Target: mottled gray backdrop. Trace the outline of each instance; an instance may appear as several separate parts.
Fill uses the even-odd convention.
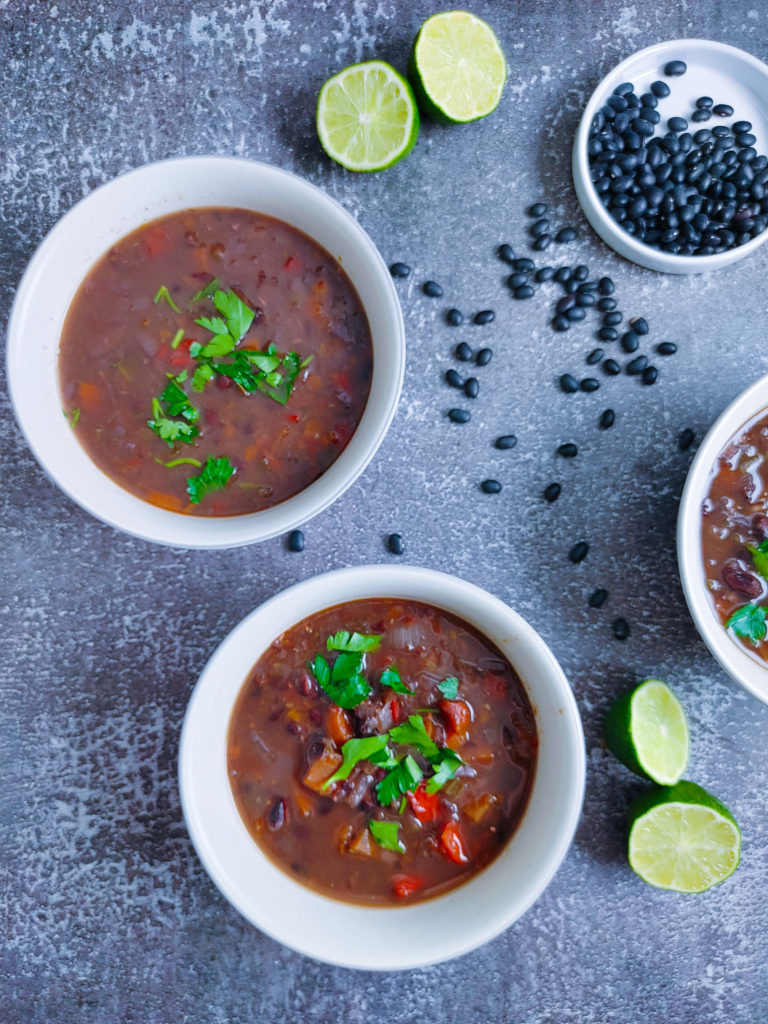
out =
[[[618,60],[655,41],[692,35],[716,38],[768,58],[768,8],[757,0],[671,2],[487,0],[469,5],[495,26],[510,61],[510,78],[500,108],[489,120],[451,131],[427,124],[410,159],[382,175],[354,176],[325,159],[312,120],[317,89],[329,73],[375,55],[403,68],[416,27],[434,8],[425,0],[161,0],[0,0],[0,305],[3,324],[24,265],[55,220],[97,185],[145,162],[182,154],[221,153],[264,159],[302,174],[341,201],[371,234],[387,261],[403,258],[415,272],[400,288],[408,335],[408,372],[397,418],[371,467],[337,504],[308,525],[306,552],[289,554],[281,540],[229,552],[173,552],[124,537],[86,515],[48,482],[23,443],[2,381],[0,396],[0,606],[3,634],[0,674],[0,1021],[4,1024],[306,1022],[496,1024],[763,1024],[768,1018],[767,858],[768,710],[728,680],[699,641],[686,611],[676,571],[674,529],[678,498],[693,450],[681,454],[675,439],[684,426],[701,435],[728,401],[768,367],[766,278],[768,247],[747,262],[705,278],[661,277],[622,262],[591,234],[577,208],[569,175],[569,148],[579,113],[597,80]],[[407,562],[444,569],[488,588],[518,609],[548,640],[572,681],[587,731],[588,779],[584,815],[573,847],[550,888],[520,922],[491,944],[449,965],[379,977],[326,967],[281,948],[247,924],[218,894],[196,859],[182,823],[176,781],[177,742],[184,709],[198,673],[220,639],[254,606],[283,586],[328,568],[386,559],[384,536],[393,529],[404,534]],[[734,878],[705,896],[685,897],[648,889],[626,866],[623,820],[637,782],[602,749],[599,721],[613,694],[650,673],[670,680],[685,704],[692,726],[691,776],[723,798],[743,825],[743,862]],[[558,372],[580,369],[593,342],[595,319],[561,336],[547,327],[554,290],[521,304],[510,299],[494,249],[502,240],[526,246],[524,208],[539,197],[551,204],[557,223],[579,225],[583,239],[552,257],[613,275],[624,314],[647,316],[653,344],[668,337],[680,345],[653,388],[624,376],[603,382],[598,394],[566,397],[553,386]],[[494,347],[468,427],[453,427],[444,417],[455,398],[441,379],[458,339]],[[451,329],[441,319],[446,306],[497,310],[492,326]],[[582,537],[592,544],[586,562],[573,567],[566,551]],[[611,590],[605,609],[589,610],[586,598],[596,584]],[[418,286],[428,277],[443,283],[445,300],[426,299]],[[547,507],[540,491],[553,478],[564,484],[560,501]],[[520,439],[513,452],[495,452],[491,439],[510,431]],[[629,619],[632,637],[622,645],[609,625],[619,614]],[[576,440],[581,454],[566,464],[553,453],[565,440]],[[483,496],[476,485],[486,475],[502,480],[501,495]],[[597,417],[609,405],[618,413],[614,430],[597,431]]]

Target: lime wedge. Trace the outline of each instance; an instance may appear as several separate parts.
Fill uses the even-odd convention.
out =
[[[325,151],[334,160],[349,170],[370,172],[386,169],[405,157],[415,145],[419,127],[418,109],[410,85],[394,68],[382,61],[370,61],[347,67],[326,81],[319,92],[316,117],[318,136]]]
[[[456,10],[435,14],[423,23],[415,39],[409,61],[409,74],[422,110],[436,121],[443,123],[466,123],[485,117],[498,106],[506,81],[507,67],[503,51],[495,34],[488,24],[467,11]]]
[[[739,864],[741,836],[739,829],[728,809],[701,787],[685,780],[673,787],[656,790],[639,798],[630,810],[630,826],[628,852],[630,866],[642,879],[655,887],[685,893],[702,892],[729,877]]]
[[[604,726],[606,742],[609,748],[630,770],[661,785],[673,785],[681,779],[688,763],[689,737],[685,714],[680,703],[666,684],[660,680],[650,679],[640,684],[631,692],[618,699],[607,712]]]

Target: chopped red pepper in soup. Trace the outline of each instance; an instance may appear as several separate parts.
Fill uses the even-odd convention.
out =
[[[306,619],[277,638],[255,665],[233,709],[228,738],[228,768],[234,797],[244,823],[262,850],[292,877],[325,894],[357,903],[396,904],[426,899],[459,885],[493,860],[511,836],[524,813],[535,772],[538,742],[533,711],[518,675],[497,648],[469,625],[438,608],[411,601],[379,598],[335,606]]]
[[[373,356],[369,325],[358,295],[339,264],[313,240],[282,221],[242,209],[206,208],[180,211],[150,223],[122,239],[91,269],[72,302],[62,331],[59,356],[60,384],[65,414],[90,458],[121,486],[144,500],[176,511],[206,516],[237,515],[271,507],[303,490],[323,473],[343,451],[362,418],[370,389]]]

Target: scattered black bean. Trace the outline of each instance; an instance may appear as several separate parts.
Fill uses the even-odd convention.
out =
[[[487,479],[481,482],[480,487],[483,492],[489,494],[497,494],[502,490],[502,486],[500,482],[494,479]]]
[[[495,447],[500,450],[509,450],[515,447],[517,443],[516,435],[510,434],[497,437],[494,443]]]
[[[641,317],[635,317],[630,320],[630,326],[635,333],[642,336],[649,333],[649,326],[646,320]]]
[[[557,449],[557,454],[565,458],[572,458],[578,455],[578,451],[577,446],[573,443],[568,442],[560,445]]]
[[[437,282],[430,280],[423,283],[422,289],[423,293],[428,296],[437,298],[443,296],[443,289]]]
[[[615,424],[615,414],[613,409],[608,408],[604,410],[599,419],[599,427],[602,429],[609,429]]]
[[[466,424],[471,418],[471,413],[467,410],[458,408],[454,408],[448,411],[448,416],[451,421],[458,424]]]
[[[446,317],[447,323],[452,326],[461,326],[464,322],[464,317],[460,310],[454,308],[447,310]]]
[[[510,263],[514,260],[515,256],[514,250],[512,246],[506,243],[502,244],[497,250],[499,258],[505,262]]]
[[[590,596],[588,602],[590,607],[597,609],[601,608],[606,601],[609,595],[607,590],[603,588],[597,588]]]
[[[579,541],[569,550],[569,558],[572,562],[577,564],[584,560],[588,553],[589,545],[583,541]]]
[[[509,287],[513,289],[527,284],[530,278],[530,272],[516,271],[507,278],[507,283]]]
[[[473,399],[477,398],[479,391],[479,383],[476,377],[469,377],[464,384],[464,391],[467,397]]]
[[[561,485],[557,482],[552,482],[545,487],[543,494],[545,499],[548,503],[552,503],[557,500],[561,492]]]
[[[687,65],[681,60],[674,60],[667,63],[664,68],[664,73],[668,76],[676,77],[684,75],[687,70]]]
[[[738,135],[751,132],[752,128],[752,123],[748,121],[744,120],[735,122],[732,126],[733,132]]]
[[[605,373],[610,376],[615,376],[619,374],[621,369],[619,363],[613,359],[607,359],[602,363],[602,368]]]
[[[411,268],[407,264],[400,262],[395,262],[389,267],[391,276],[395,278],[407,278],[411,272]]]
[[[674,355],[677,351],[677,345],[674,343],[669,341],[665,341],[660,343],[655,347],[658,354],[665,356]]]
[[[637,375],[641,374],[648,364],[647,356],[641,355],[629,362],[626,366],[626,373],[630,375]]]
[[[533,249],[538,252],[543,252],[548,248],[552,240],[551,235],[547,234],[542,234],[535,239],[532,244]]]
[[[597,336],[601,341],[608,342],[616,341],[619,337],[618,332],[614,327],[601,327],[597,332]]]
[[[688,127],[688,123],[686,119],[678,116],[668,118],[667,125],[670,131],[677,133],[681,133],[687,131]]]
[[[477,313],[474,318],[474,323],[478,325],[484,325],[492,322],[495,318],[495,312],[490,309],[486,309]]]
[[[563,315],[558,315],[553,318],[552,325],[553,329],[557,331],[565,331],[569,329],[570,323],[568,319]]]
[[[553,278],[555,273],[554,268],[547,266],[538,269],[535,274],[535,280],[540,283],[547,282]]]
[[[514,289],[513,296],[516,299],[526,299],[532,297],[535,293],[535,289],[527,284]]]
[[[391,554],[399,556],[404,553],[405,547],[403,539],[401,535],[396,533],[391,533],[387,539],[387,549]]]
[[[599,381],[595,378],[588,378],[581,379],[580,386],[581,390],[587,393],[592,393],[599,389]]]
[[[603,324],[606,326],[617,326],[623,320],[623,312],[617,311],[611,311],[606,313],[603,318]]]
[[[464,388],[464,380],[455,369],[451,368],[445,372],[445,381],[451,386],[457,388]]]
[[[515,270],[528,273],[535,271],[535,263],[529,258],[525,257],[515,258],[513,265]]]
[[[529,215],[534,218],[538,218],[542,217],[547,213],[548,209],[547,205],[541,202],[538,202],[530,207],[528,211]]]
[[[706,96],[702,96],[696,100],[695,107],[701,109],[712,109],[714,101],[711,97]]]
[[[555,309],[557,313],[564,314],[575,305],[576,301],[574,295],[569,294],[560,298],[556,304]]]
[[[733,116],[734,108],[728,104],[721,103],[715,105],[713,108],[713,112],[717,115],[723,117],[729,117]]]
[[[578,234],[575,228],[571,227],[566,227],[559,230],[554,239],[559,243],[568,243],[577,239]]]
[[[267,825],[270,831],[279,831],[285,823],[286,817],[286,801],[282,798],[275,798],[268,810],[266,817]]]
[[[685,428],[680,433],[678,437],[678,447],[680,451],[687,451],[691,446],[695,438],[695,432],[690,428]]]
[[[587,365],[594,365],[598,363],[603,359],[604,351],[602,348],[596,348],[591,351],[586,358]]]
[[[287,543],[288,549],[293,552],[302,552],[305,547],[305,535],[301,530],[297,529],[290,532],[288,536]]]
[[[613,281],[610,277],[601,277],[598,283],[598,289],[601,295],[605,296],[609,296],[615,291],[615,285]]]
[[[559,384],[562,391],[568,394],[573,394],[579,390],[579,385],[577,380],[570,374],[566,373],[559,378]]]
[[[696,109],[691,116],[691,120],[696,123],[703,123],[708,121],[711,119],[712,115],[711,111],[707,109]]]
[[[670,89],[668,85],[662,81],[658,80],[651,84],[650,90],[653,95],[658,98],[664,98],[670,95]]]
[[[573,278],[577,281],[581,282],[586,281],[589,276],[589,269],[584,265],[579,265],[574,268],[573,273]]]
[[[548,233],[550,225],[549,220],[545,218],[541,218],[529,227],[529,233],[535,238]]]
[[[581,303],[578,305],[573,307],[564,314],[567,320],[574,322],[580,322],[586,318],[586,310]]]
[[[645,385],[653,385],[658,380],[658,371],[656,367],[652,365],[648,365],[642,372],[642,383]]]
[[[629,354],[635,352],[639,346],[639,338],[636,332],[632,331],[627,331],[622,335],[621,344],[624,351]]]
[[[477,352],[475,359],[476,364],[481,367],[487,365],[491,360],[493,356],[493,350],[488,347],[484,347]]]
[[[456,347],[454,353],[457,359],[462,362],[467,362],[471,360],[472,356],[472,351],[469,345],[465,342],[461,342]]]
[[[619,617],[613,621],[612,626],[613,633],[616,639],[623,641],[627,640],[630,634],[630,630],[629,625],[624,617]]]
[[[615,310],[618,302],[613,298],[609,296],[604,296],[599,299],[597,303],[597,309],[604,312],[609,312]]]
[[[553,276],[555,281],[559,283],[566,283],[572,278],[572,271],[570,267],[566,266],[563,266],[556,269]]]

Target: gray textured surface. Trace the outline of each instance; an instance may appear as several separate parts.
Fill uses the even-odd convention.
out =
[[[341,201],[372,235],[387,260],[406,259],[416,272],[400,289],[408,330],[408,375],[398,417],[372,466],[342,500],[307,527],[307,552],[291,556],[280,541],[225,553],[176,553],[126,538],[90,519],[48,483],[21,440],[4,387],[0,393],[2,654],[0,664],[0,1019],[3,1023],[110,1022],[450,1022],[760,1024],[768,1018],[767,859],[768,711],[726,679],[694,633],[677,581],[673,532],[677,501],[690,457],[677,451],[676,436],[687,425],[701,434],[731,397],[767,369],[765,284],[768,252],[706,279],[661,278],[621,262],[587,231],[562,257],[614,275],[624,313],[647,315],[654,341],[672,337],[681,348],[652,389],[625,377],[604,383],[597,395],[562,396],[553,386],[555,374],[579,366],[592,344],[593,322],[562,337],[548,329],[549,299],[512,303],[493,249],[502,240],[524,245],[523,207],[540,196],[556,206],[558,222],[582,225],[568,175],[568,147],[582,106],[600,75],[633,50],[657,40],[695,35],[720,39],[768,57],[768,8],[754,0],[688,3],[473,3],[497,28],[511,65],[508,89],[493,119],[461,129],[426,127],[410,159],[383,175],[353,177],[322,157],[313,130],[314,97],[325,76],[348,63],[377,54],[402,67],[416,27],[434,8],[422,0],[326,0],[259,3],[0,0],[0,217],[2,324],[24,264],[59,216],[94,187],[130,167],[171,155],[213,152],[266,159],[304,175]],[[394,528],[407,538],[406,561],[452,571],[507,599],[543,633],[571,679],[586,726],[589,773],[584,815],[573,847],[550,889],[521,921],[495,942],[451,964],[400,976],[358,975],[312,963],[274,944],[246,924],[215,891],[192,851],[181,820],[175,776],[178,729],[197,674],[219,640],[246,612],[277,589],[323,569],[386,558],[383,537]],[[630,872],[624,858],[623,811],[637,784],[600,747],[600,718],[612,694],[649,673],[670,679],[685,703],[692,724],[692,776],[728,802],[744,828],[743,862],[736,876],[706,896],[686,898],[649,889]],[[440,378],[460,337],[495,347],[469,427],[453,427],[442,416],[455,399]],[[440,320],[446,305],[498,311],[495,324],[455,331]],[[570,543],[583,537],[591,542],[589,558],[576,568],[566,560]],[[620,613],[629,618],[633,635],[624,645],[612,639],[610,621]],[[429,276],[444,284],[446,302],[424,298],[417,285]],[[571,438],[581,445],[578,459],[558,465],[553,449]],[[612,592],[602,612],[588,610],[586,596],[599,583]],[[507,430],[520,437],[514,452],[496,453],[489,442]],[[556,506],[545,506],[540,491],[554,477],[565,485]],[[489,474],[506,484],[500,496],[481,496],[476,483]],[[608,404],[618,411],[616,428],[599,433],[595,420]]]

